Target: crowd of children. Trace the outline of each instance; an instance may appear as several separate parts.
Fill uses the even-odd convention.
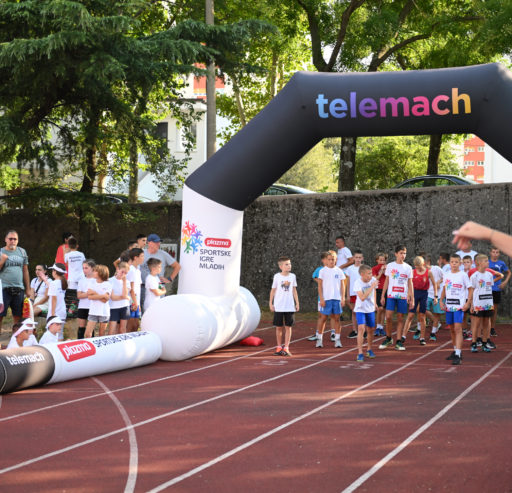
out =
[[[129,242],[129,247],[114,264],[115,272],[112,278],[108,267],[86,258],[84,254],[78,250],[78,241],[71,235],[65,233],[63,245],[58,248],[56,262],[50,267],[38,264],[35,269],[36,275],[30,284],[34,319],[38,317],[46,317],[45,331],[38,341],[35,330],[37,322],[27,317],[23,322],[13,324],[13,334],[7,348],[57,342],[64,340],[63,326],[68,318],[76,318],[78,323],[77,339],[93,337],[97,326],[99,336],[138,331],[141,314],[141,290],[145,288],[144,310],[166,293],[160,282],[161,260],[157,258],[150,258],[147,263],[148,273],[144,287],[142,283],[140,268],[144,261],[144,248],[147,240],[146,235],[140,234],[137,239]],[[51,270],[51,278],[47,275]]]
[[[431,256],[421,251],[413,260],[414,269],[405,262],[407,250],[403,244],[395,248],[395,260],[387,264],[387,254],[380,252],[376,255],[376,263],[373,267],[365,265],[362,251],[351,252],[345,245],[344,238],[340,236],[336,240],[337,250],[324,251],[320,256],[322,265],[314,271],[312,277],[318,288],[318,317],[315,334],[307,339],[315,342],[317,348],[323,348],[323,335],[328,317],[331,324],[331,340],[336,348],[342,348],[340,318],[345,305],[351,310],[352,329],[347,338],[357,338],[357,362],[364,362],[363,344],[366,337],[366,357],[375,358],[372,347],[374,337],[385,336],[378,349],[393,347],[400,351],[405,351],[406,335],[411,330],[421,346],[427,346],[427,336],[430,341],[437,341],[437,333],[441,326],[441,315],[445,314],[446,326],[450,331],[453,350],[447,359],[454,365],[461,364],[463,340],[471,341],[471,352],[489,352],[496,348],[490,337],[497,335],[494,327],[502,290],[510,280],[511,273],[506,264],[499,259],[500,251],[495,245],[490,247],[490,257],[472,250],[469,242],[463,250],[452,254],[440,253],[437,265],[432,265]],[[295,312],[299,310],[296,276],[291,272],[291,260],[287,257],[279,257],[278,264],[281,272],[275,275],[268,306],[274,314],[278,346],[274,355],[290,356],[289,346]],[[415,315],[417,319],[416,329],[411,327]],[[432,324],[427,334],[427,317]]]

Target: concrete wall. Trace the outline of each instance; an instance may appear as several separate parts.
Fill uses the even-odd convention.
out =
[[[451,245],[452,231],[469,218],[506,232],[511,233],[511,202],[512,184],[459,187],[374,191],[290,196],[262,197],[253,203],[245,212],[241,283],[253,292],[262,306],[267,306],[273,274],[278,271],[277,258],[281,255],[289,255],[299,283],[299,296],[303,310],[316,310],[316,285],[311,279],[312,272],[320,264],[319,256],[322,251],[334,248],[335,236],[344,234],[348,248],[362,250],[367,263],[373,266],[375,254],[379,251],[386,251],[393,260],[394,245],[404,243],[409,251],[407,261],[411,263],[415,253],[424,250],[436,257],[442,251],[452,252],[456,249]],[[16,210],[0,216],[3,231],[12,227],[20,233],[20,246],[28,250],[32,278],[35,263],[52,263],[63,231],[72,231],[78,233],[81,250],[98,261],[110,266],[112,262],[126,246],[126,241],[140,233],[157,232],[163,239],[179,243],[181,219],[181,203],[138,204],[134,210],[144,212],[144,218],[132,217],[129,221],[114,209],[105,211],[99,221],[99,230],[83,224],[76,218],[66,218],[55,216],[33,216],[28,210]],[[506,292],[500,313],[512,314],[511,295]],[[476,242],[473,249],[487,253],[488,244]],[[509,266],[509,258],[503,257]]]

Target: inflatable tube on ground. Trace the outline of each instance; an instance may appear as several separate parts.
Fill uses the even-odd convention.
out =
[[[230,344],[238,340],[244,339],[254,331],[260,321],[260,311],[256,299],[247,289],[240,287],[237,294],[212,297],[194,294],[180,294],[163,298],[149,307],[142,317],[142,329],[152,332],[158,335],[162,342],[162,352],[161,359],[169,361],[180,361]]]
[[[48,383],[54,383],[122,370],[153,363],[159,359],[162,349],[162,345],[159,337],[152,333],[146,332],[129,333],[63,342],[45,346],[52,356],[55,362],[55,371]]]
[[[9,349],[0,351],[0,394],[7,393],[47,383],[54,373],[55,367],[55,363],[51,353],[47,350],[45,346],[32,346]]]

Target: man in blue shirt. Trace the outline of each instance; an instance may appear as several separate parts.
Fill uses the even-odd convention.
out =
[[[497,336],[495,328],[496,319],[499,305],[501,301],[501,293],[503,289],[508,283],[511,276],[511,272],[503,261],[499,259],[500,251],[496,246],[491,246],[489,262],[489,268],[503,274],[504,278],[495,282],[492,288],[493,299],[495,308],[494,307],[491,323],[491,336]]]

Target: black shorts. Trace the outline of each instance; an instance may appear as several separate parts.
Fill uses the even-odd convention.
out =
[[[4,308],[2,313],[0,313],[0,317],[5,317],[10,306],[12,313],[12,315],[18,317],[22,317],[23,311],[23,304],[25,296],[24,289],[20,288],[12,287],[2,288],[2,294],[3,298]]]
[[[493,314],[494,310],[482,310],[484,311],[473,312],[472,315],[481,318],[491,318]]]
[[[77,317],[78,319],[87,320],[88,318],[89,309],[79,308],[77,312]]]
[[[376,301],[377,307],[385,307],[385,303],[383,306],[381,303],[382,289],[376,289]]]
[[[501,303],[501,291],[492,291],[493,299],[494,306],[495,305],[497,305]]]
[[[110,311],[110,322],[118,322],[122,320],[128,320],[130,317],[130,313],[129,308],[130,307],[126,306],[125,307],[117,308],[111,308]]]
[[[273,324],[277,327],[282,327],[284,326],[289,327],[293,326],[294,322],[294,312],[276,312],[274,313]]]

